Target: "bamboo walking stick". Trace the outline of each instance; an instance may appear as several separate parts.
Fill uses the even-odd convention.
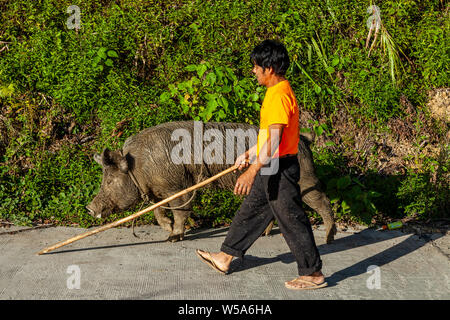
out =
[[[58,243],[52,246],[46,248],[39,252],[38,255],[44,254],[71,243],[89,236],[106,230],[112,228],[129,221],[134,219],[146,213],[179,197],[204,186],[225,175],[238,169],[238,166],[235,165],[219,173],[214,176],[203,181],[195,185],[181,191],[157,203],[138,212],[126,217],[106,225],[100,227],[96,229],[92,230]]]

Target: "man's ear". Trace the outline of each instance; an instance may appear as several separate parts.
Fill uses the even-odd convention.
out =
[[[271,75],[274,75],[275,73],[273,67],[268,67],[266,68],[267,72]]]

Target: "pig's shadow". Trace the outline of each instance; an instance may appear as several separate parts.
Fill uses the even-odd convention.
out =
[[[225,227],[217,229],[211,230],[210,230],[204,233],[202,229],[197,229],[189,230],[186,234],[184,240],[184,241],[189,240],[193,240],[205,238],[211,238],[227,236],[226,235],[229,229],[229,227]],[[275,228],[270,232],[270,236],[277,235],[281,233],[280,229],[279,228]]]
[[[105,246],[101,246],[82,248],[70,249],[66,250],[62,250],[51,252],[45,253],[44,255],[58,254],[63,253],[68,253],[75,252],[88,251],[92,250],[109,249],[116,248],[133,246],[144,245],[163,243],[167,242],[167,240],[155,240],[157,241],[139,242],[134,243],[118,244]]]
[[[427,235],[422,235],[419,237],[411,233],[410,236],[401,242],[387,249],[336,272],[330,276],[325,277],[330,287],[333,286],[347,278],[357,276],[366,273],[369,266],[374,265],[380,267],[412,252],[427,244],[432,239]],[[318,246],[319,251],[321,256],[331,253],[342,252],[344,256],[348,250],[369,245],[404,236],[406,235],[398,231],[390,232],[379,234],[372,229],[367,229],[358,233],[345,237],[337,239],[332,244],[323,244]],[[236,272],[241,272],[253,268],[272,263],[281,262],[286,264],[295,263],[294,257],[290,252],[286,252],[275,257],[267,258],[256,257],[248,254],[244,256],[244,259],[235,259],[230,266],[231,273]],[[444,235],[439,234],[439,238]]]

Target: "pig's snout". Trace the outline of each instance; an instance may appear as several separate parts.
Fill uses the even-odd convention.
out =
[[[91,216],[95,217],[96,218],[102,218],[106,217],[110,214],[111,214],[114,208],[113,204],[107,201],[102,197],[95,197],[92,202],[87,205],[86,208]]]
[[[91,216],[97,218],[101,218],[101,213],[96,213],[93,208],[92,209],[89,205],[87,206],[86,207],[86,208]]]

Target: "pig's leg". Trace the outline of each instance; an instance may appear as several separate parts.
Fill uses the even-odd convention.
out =
[[[337,231],[335,226],[334,217],[328,197],[325,194],[320,187],[320,183],[318,179],[314,176],[301,177],[299,183],[300,189],[303,202],[307,204],[310,208],[317,212],[323,219],[326,230],[326,242],[327,244],[332,242]]]
[[[183,240],[184,236],[185,226],[186,219],[190,216],[192,210],[191,203],[189,203],[183,207],[178,209],[172,210],[174,219],[173,229],[167,240],[173,242],[179,241]],[[177,207],[184,204],[191,198],[191,194],[187,194],[170,202],[170,207]]]
[[[302,201],[319,214],[323,219],[326,230],[326,242],[327,244],[331,243],[334,239],[334,237],[337,232],[334,220],[334,216],[332,212],[331,206],[328,198],[322,190],[320,186],[320,182],[316,176],[309,175],[305,175],[300,177],[299,183],[302,199]],[[269,235],[273,227],[273,219],[262,235]]]
[[[264,232],[263,232],[261,236],[268,236],[270,233],[273,227],[275,220],[276,219],[273,219],[266,228]]]
[[[159,225],[165,230],[171,233],[172,233],[173,229],[172,227],[172,223],[171,219],[166,216],[166,210],[160,207],[154,209],[154,215]]]
[[[305,137],[300,136],[298,161],[300,165],[300,179],[298,183],[300,188],[302,200],[305,203],[322,217],[326,230],[326,243],[332,242],[336,233],[336,228],[334,220],[334,216],[331,208],[330,201],[321,188],[319,180],[316,175],[313,160],[313,156],[309,146],[310,142]]]

